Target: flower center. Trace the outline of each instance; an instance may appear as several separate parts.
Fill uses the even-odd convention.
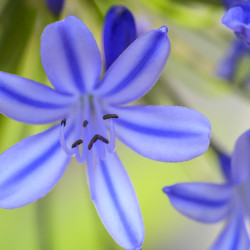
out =
[[[60,139],[60,143],[65,153],[69,156],[75,156],[77,160],[79,163],[83,163],[85,160],[87,152],[88,151],[92,150],[92,149],[94,145],[97,141],[100,141],[105,144],[101,146],[101,159],[105,158],[105,153],[107,150],[110,154],[111,153],[115,150],[115,129],[113,120],[114,118],[118,118],[118,114],[107,114],[102,117],[102,118],[105,122],[105,120],[109,120],[109,133],[110,137],[109,140],[103,135],[99,134],[95,134],[91,139],[91,137],[89,132],[94,131],[94,126],[92,126],[92,129],[87,130],[87,126],[91,126],[91,121],[85,120],[82,123],[82,125],[83,133],[80,133],[80,137],[83,137],[78,139],[71,145],[71,148],[68,147],[65,138],[65,127],[67,126],[67,122],[65,118],[61,122]],[[96,119],[100,124],[100,118]],[[83,143],[82,147],[79,146]],[[106,130],[103,132],[106,133]],[[104,146],[106,145],[107,147]],[[80,153],[81,150],[81,155]]]

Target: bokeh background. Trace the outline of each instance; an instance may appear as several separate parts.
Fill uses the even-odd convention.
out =
[[[166,196],[161,190],[164,186],[182,182],[205,181],[222,183],[223,179],[214,147],[230,155],[238,136],[250,127],[250,92],[244,80],[249,72],[249,59],[245,58],[240,64],[234,82],[228,82],[216,76],[216,68],[224,56],[235,35],[220,23],[225,10],[220,0],[181,0],[127,0],[123,1],[103,0],[66,0],[61,14],[56,17],[47,8],[45,0],[0,0],[0,70],[30,78],[45,84],[49,84],[40,61],[40,38],[43,28],[49,23],[62,19],[68,15],[76,15],[89,27],[102,51],[102,27],[105,14],[112,5],[119,4],[127,6],[133,13],[140,33],[166,25],[168,27],[172,50],[166,67],[160,79],[151,92],[141,99],[139,103],[148,104],[181,105],[198,110],[210,119],[212,126],[211,148],[202,156],[187,162],[172,164],[156,162],[142,157],[118,142],[117,149],[133,183],[138,196],[144,221],[146,234],[143,249],[198,250],[206,249],[213,243],[224,222],[210,225],[194,222],[181,215],[172,208]],[[105,250],[120,249],[106,231],[100,220],[90,199],[85,174],[85,167],[73,160],[63,177],[53,190],[44,198],[35,203],[19,209],[11,210],[0,209],[0,250],[6,250]],[[0,121],[0,153],[23,138],[43,130],[45,126],[24,125],[1,116]]]

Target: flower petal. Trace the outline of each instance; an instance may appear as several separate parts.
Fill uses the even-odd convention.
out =
[[[230,157],[226,154],[218,151],[217,154],[218,152],[218,157],[220,162],[221,170],[226,180],[230,182],[231,180],[231,161]]]
[[[222,1],[224,5],[227,9],[230,8],[236,4],[239,3],[239,0],[222,0]]]
[[[249,17],[250,13],[250,2],[248,1],[239,1],[236,5],[229,9],[224,15],[222,19],[222,23],[227,27],[233,31],[235,32],[238,37],[247,41],[248,43],[250,40],[250,21]]]
[[[166,106],[144,106],[122,107],[107,106],[104,107],[106,113],[116,114],[120,117],[115,120],[116,132],[119,139],[138,153],[153,160],[169,162],[177,162],[189,160],[202,154],[206,151],[209,145],[211,127],[208,119],[197,111],[182,107]]]
[[[104,26],[103,30],[104,50],[105,56],[106,66],[107,70],[111,65],[122,53],[136,38],[136,30],[135,21],[133,16],[131,12],[124,6],[120,5],[116,5],[109,9],[108,13],[106,14]]]
[[[95,167],[94,165],[93,175],[95,195],[94,202],[99,215],[103,223],[110,234],[116,241],[121,246],[126,249],[140,249],[144,238],[144,228],[138,201],[134,190],[129,178],[122,164],[116,154],[107,154],[107,155],[104,161],[98,159]]]
[[[235,7],[230,8],[224,15],[222,19],[222,23],[230,29],[236,32],[239,32],[241,29],[243,24],[244,18],[244,13],[243,9],[239,6],[235,6]]]
[[[240,183],[250,179],[250,130],[248,130],[240,136],[237,141],[232,155],[231,164],[231,177],[236,183]]]
[[[147,33],[139,38],[128,47],[124,52],[112,65],[106,73],[96,93],[96,94],[101,96],[111,103],[122,104],[130,102],[139,98],[149,91],[150,89],[155,83],[159,77],[167,61],[170,51],[170,43],[167,34],[167,27],[164,27]]]
[[[211,223],[216,222],[224,218],[227,214],[229,210],[230,206],[230,199],[232,194],[232,190],[231,186],[227,185],[223,185],[207,183],[183,183],[164,187],[163,190],[167,195],[173,207],[181,213],[186,216],[192,219],[202,222]]]
[[[69,161],[69,158],[61,148],[59,140],[59,126],[55,126],[50,129],[36,135],[28,137],[10,148],[0,155],[0,207],[2,208],[11,209],[21,207],[36,201],[46,195],[54,186],[59,180],[64,172]],[[71,134],[72,128],[66,126],[67,130],[66,135],[68,138]]]
[[[73,96],[61,94],[53,89],[48,87],[44,85],[28,79],[18,76],[3,72],[0,72],[0,112],[5,115],[15,120],[20,121],[25,123],[40,124],[48,123],[56,121],[60,119],[64,118],[71,108],[72,105],[75,100]]]
[[[49,9],[54,15],[58,16],[60,13],[62,9],[64,4],[64,0],[46,0],[47,5]]]
[[[75,93],[82,93],[91,91],[98,82],[101,70],[101,58],[100,53],[94,38],[86,26],[81,21],[81,20],[73,16],[69,16],[62,21],[53,23],[49,25],[45,28],[41,38],[41,60],[47,76],[55,87],[57,89],[64,92]]]
[[[216,241],[210,249],[211,250],[227,249],[228,250],[246,250],[250,249],[250,243],[249,239],[244,223],[243,218],[243,214],[238,211],[234,211],[230,216],[225,227],[220,235]]]
[[[236,38],[232,42],[230,47],[226,53],[226,55],[223,59],[219,64],[216,71],[218,76],[225,79],[229,81],[233,81],[236,73],[237,68],[240,62],[243,58],[244,56],[249,55],[250,50],[250,46],[243,40]]]

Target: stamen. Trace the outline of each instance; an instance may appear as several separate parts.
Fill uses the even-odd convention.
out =
[[[66,119],[65,119],[61,122],[62,126],[61,124],[60,137],[60,143],[65,153],[69,156],[73,156],[74,154],[74,150],[69,149],[66,143],[65,138],[64,131],[66,123]]]
[[[99,134],[99,138],[97,139],[99,139],[105,143],[108,144],[109,142],[107,139],[100,135]]]
[[[95,142],[98,140],[100,140],[107,144],[110,142],[105,138],[102,136],[97,134],[97,135],[94,136],[91,140],[88,146],[89,151],[90,150]]]
[[[78,147],[82,142],[82,140],[79,140],[74,143],[77,145],[74,145],[75,149],[75,153],[76,159],[79,163],[83,163],[85,160],[85,155],[82,151],[82,155],[80,155],[80,151]],[[73,145],[72,146],[73,148]]]
[[[119,118],[117,114],[107,114],[103,116],[103,120],[104,120],[112,118]]]
[[[110,153],[113,153],[115,149],[115,138],[116,140],[115,133],[115,129],[114,122],[111,118],[110,123],[110,142],[109,147],[108,149]]]
[[[63,124],[65,128],[66,125],[66,118],[61,121],[61,127]]]
[[[94,166],[93,161],[97,158],[93,157],[93,153],[96,153],[93,150],[88,152],[87,152],[86,156],[87,164],[86,163],[87,169],[87,173],[88,177],[87,179],[90,191],[90,195],[93,202],[95,199],[95,190],[94,179],[94,175],[93,171],[95,164]]]
[[[83,143],[83,140],[80,139],[78,140],[72,144],[72,148],[74,148],[79,145]]]
[[[88,121],[86,119],[83,123],[83,127],[86,127],[88,125]]]

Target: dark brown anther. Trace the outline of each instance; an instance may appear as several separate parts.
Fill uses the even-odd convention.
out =
[[[79,145],[83,143],[83,140],[80,139],[78,140],[72,144],[72,148],[74,148]]]
[[[63,124],[65,128],[66,124],[66,119],[63,119],[61,122],[61,127]]]
[[[86,127],[88,125],[88,121],[86,119],[83,123],[83,127]]]
[[[99,138],[100,140],[107,144],[110,142],[107,140],[107,139],[100,135]]]
[[[103,116],[103,120],[104,120],[112,118],[119,118],[117,114],[107,114]]]
[[[110,142],[107,140],[107,139],[100,135],[96,134],[91,140],[88,146],[89,151],[90,150],[95,142],[98,140],[100,140],[107,144]]]
[[[91,140],[88,146],[89,151],[90,150],[95,142],[98,140],[99,136],[100,135],[95,135]]]

